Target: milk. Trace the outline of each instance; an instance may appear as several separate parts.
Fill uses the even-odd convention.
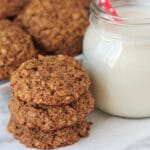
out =
[[[129,25],[131,26],[112,25],[102,21],[98,26],[92,19],[93,17],[91,16],[91,23],[86,33],[84,40],[84,62],[91,77],[92,81],[92,88],[93,94],[96,100],[96,106],[105,112],[118,116],[138,118],[150,116],[150,24],[146,24],[145,21],[150,21],[150,7],[146,6],[125,6],[117,9],[118,13],[123,17],[128,19],[123,22],[130,24],[129,18],[134,20],[134,24],[139,23],[139,19],[144,16],[144,19],[140,20],[141,25]],[[121,22],[116,24],[122,24]],[[138,20],[135,19],[138,18]]]

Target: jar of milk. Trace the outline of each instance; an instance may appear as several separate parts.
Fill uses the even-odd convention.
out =
[[[86,66],[93,82],[92,87],[93,94],[95,98],[97,107],[103,111],[114,115],[133,118],[150,117],[150,1],[144,0],[120,0],[113,3],[113,4],[121,18],[112,16],[105,13],[101,7],[97,4],[97,0],[94,0],[91,5],[90,25],[85,35],[83,48],[84,50],[84,63]]]

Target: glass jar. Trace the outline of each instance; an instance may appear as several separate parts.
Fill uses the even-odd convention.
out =
[[[117,17],[106,14],[101,7],[97,4],[97,0],[94,0],[91,4],[90,24],[85,35],[84,40],[83,50],[84,58],[84,63],[88,70],[90,75],[93,82],[92,87],[93,94],[95,98],[97,107],[103,111],[111,114],[119,116],[135,118],[148,117],[150,116],[150,1],[139,0],[135,0],[115,1],[113,4],[116,9],[121,17]]]

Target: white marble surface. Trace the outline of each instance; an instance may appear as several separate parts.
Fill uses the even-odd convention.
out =
[[[95,110],[89,117],[89,118],[93,123],[90,133],[90,137],[82,139],[81,141],[77,143],[72,146],[69,146],[64,148],[60,148],[60,150],[113,150],[149,150],[150,148],[150,119],[146,119],[134,120],[119,118],[107,115],[103,113],[98,110]],[[3,150],[30,150],[30,149],[19,143],[17,140],[13,139],[12,135],[7,132],[7,124],[10,117],[10,115],[8,109],[8,104],[10,97],[11,96],[0,96],[0,149]]]

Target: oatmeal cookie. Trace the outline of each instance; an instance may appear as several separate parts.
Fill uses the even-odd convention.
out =
[[[64,54],[72,56],[76,55],[80,53],[82,49],[82,44],[83,36],[88,25],[88,9],[90,2],[90,0],[46,0],[31,0],[30,2],[25,8],[18,16],[16,20],[19,24],[31,34],[38,45],[42,49],[48,52],[48,53],[57,54]]]
[[[38,130],[34,129],[30,129],[25,126],[20,125],[15,122],[16,121],[12,119],[9,123],[8,125],[8,129],[14,136],[17,139],[22,143],[29,147],[35,147],[41,149],[50,149],[59,147],[73,144],[78,141],[79,141],[81,137],[85,137],[88,136],[88,132],[90,128],[89,123],[88,123],[85,121],[77,124],[71,127],[67,127],[60,130],[45,132]]]
[[[13,99],[10,103],[9,107],[12,114],[16,121],[17,122],[22,125],[24,125],[30,128],[36,128],[45,131],[54,130],[69,126],[70,126],[77,123],[77,114],[75,110],[69,106],[68,105],[60,106],[49,106],[43,105],[29,104],[25,102],[19,100]]]
[[[40,56],[36,59],[29,60],[22,64],[16,72],[14,72],[11,78],[11,87],[13,92],[13,96],[27,102],[32,102],[37,104],[54,105],[68,104],[74,101],[77,101],[82,94],[89,89],[90,84],[90,80],[87,74],[84,70],[80,63],[74,59],[74,58],[62,55],[57,55],[59,56]]]
[[[92,95],[90,91],[86,92],[80,97],[78,101],[75,101],[71,104],[70,104],[74,110],[76,110],[78,118],[79,122],[80,121],[86,120],[85,119],[89,113],[93,111],[94,107],[94,100]]]
[[[43,131],[46,131],[59,129],[73,125],[86,119],[87,115],[92,111],[94,106],[94,102],[90,92],[86,92],[80,97],[78,101],[71,103],[73,104],[68,105],[56,106],[38,105],[31,103],[27,103],[22,101],[15,98],[12,98],[14,99],[10,101],[9,108],[12,114],[16,121],[17,122],[22,125],[24,125],[30,128],[38,128]]]
[[[37,52],[34,47],[30,36],[24,31],[22,29],[11,22],[9,20],[3,19],[4,20],[0,20],[0,80],[5,80],[10,78],[10,76],[15,69],[18,68],[21,63],[36,56],[37,54]]]
[[[29,0],[0,0],[0,19],[8,17],[10,17],[14,16],[19,13],[22,8],[27,2]]]

